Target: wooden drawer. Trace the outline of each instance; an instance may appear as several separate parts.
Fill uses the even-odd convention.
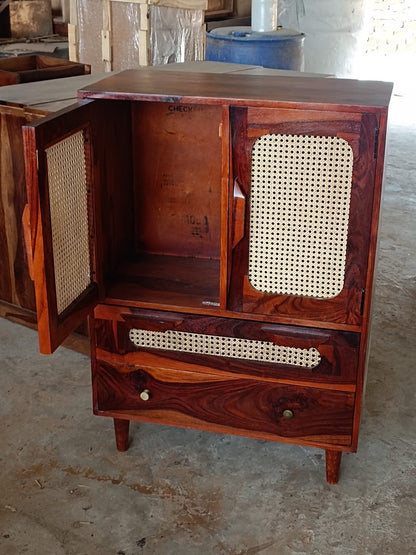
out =
[[[186,372],[145,371],[136,367],[111,364],[98,360],[94,372],[94,405],[96,413],[116,417],[122,415],[129,418],[167,424],[290,442],[349,446],[351,442],[353,422],[354,393],[280,384],[240,378],[222,379],[217,376]]]
[[[354,390],[357,373],[359,334],[272,324],[252,321],[155,311],[122,309],[111,313],[112,319],[98,317],[100,310],[96,311],[95,332],[98,358],[110,361],[132,363],[146,369],[159,368],[195,371],[209,373],[218,372],[224,375],[237,375],[299,382],[328,384],[328,387]]]

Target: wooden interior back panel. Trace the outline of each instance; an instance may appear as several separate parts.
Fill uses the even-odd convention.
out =
[[[220,258],[221,209],[222,146],[219,131],[223,110],[218,106],[181,105],[173,103],[133,103],[133,156],[135,167],[135,195],[136,245],[139,252],[209,258]]]

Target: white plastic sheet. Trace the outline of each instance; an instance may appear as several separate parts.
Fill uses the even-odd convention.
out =
[[[296,30],[301,31],[300,26],[300,20],[304,17],[305,13],[305,9],[304,0],[278,0],[278,21],[280,25],[288,29],[292,29]]]
[[[197,61],[204,59],[204,12],[201,10],[192,10],[154,6],[150,6],[150,30],[151,64],[155,65],[179,62]]]
[[[194,10],[155,6],[151,5],[149,9],[150,13],[149,28],[149,65],[200,60],[204,60],[204,10]],[[111,69],[116,71],[139,67],[139,29],[147,27],[139,19],[143,16],[140,10],[140,4],[131,2],[111,2]],[[79,45],[79,60],[92,66],[92,73],[104,72],[106,67],[102,59],[102,41],[103,5],[101,0],[78,0],[77,5]]]

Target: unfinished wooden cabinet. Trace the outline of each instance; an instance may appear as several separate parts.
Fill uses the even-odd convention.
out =
[[[356,451],[366,362],[388,106],[391,84],[315,78],[182,73],[141,70],[123,72],[80,91],[80,105],[24,128],[30,220],[27,235],[37,300],[41,352],[51,353],[87,313],[91,315],[94,413],[114,418],[118,449],[127,449],[129,420],[149,421],[318,447],[326,450],[328,482],[337,482],[342,451]]]

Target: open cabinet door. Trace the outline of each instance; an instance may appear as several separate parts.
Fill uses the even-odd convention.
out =
[[[93,186],[93,161],[91,139],[91,130],[96,112],[95,103],[90,101],[67,109],[23,128],[28,204],[24,217],[25,235],[30,269],[35,288],[40,351],[45,354],[52,353],[62,342],[89,314],[98,300],[98,290],[96,275]]]

